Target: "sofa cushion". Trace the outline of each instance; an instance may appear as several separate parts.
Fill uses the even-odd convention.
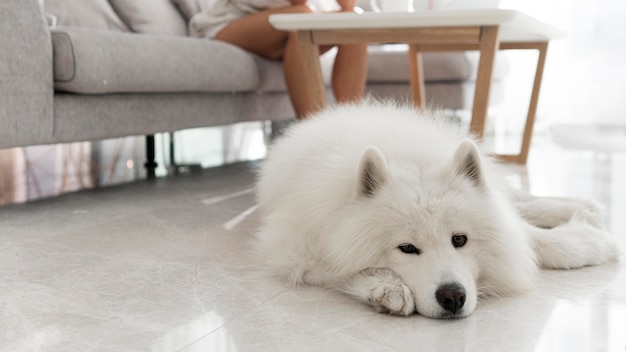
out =
[[[424,77],[425,81],[459,81],[475,79],[478,65],[478,58],[477,53],[467,52],[423,52]],[[409,77],[408,56],[408,47],[404,45],[372,45],[368,47],[368,82],[408,82]],[[508,64],[501,53],[496,58],[493,75],[494,79],[503,78],[508,72]]]
[[[368,47],[368,80],[380,82],[407,82],[409,77],[408,58],[408,50],[406,45],[377,45]],[[426,81],[457,80],[466,80],[470,75],[470,70],[468,61],[463,53],[451,52],[436,53],[428,52],[423,54],[424,73]]]
[[[187,33],[187,27],[186,22],[173,3],[169,0],[109,0],[109,1],[119,16],[132,31],[142,33],[163,34],[185,36]]]
[[[138,92],[230,92],[255,90],[259,84],[259,74],[252,55],[234,46],[220,42],[194,38],[127,33],[74,27],[60,27],[52,30],[55,86],[57,90],[88,94]]]
[[[255,55],[254,56],[259,72],[260,82],[258,89],[259,92],[286,92],[287,89],[284,77],[284,73],[282,61],[274,60],[268,60],[259,56]],[[334,59],[337,50],[333,49],[320,57],[320,61],[323,79],[326,86],[330,84]]]
[[[178,8],[188,22],[197,12],[203,11],[207,9],[212,5],[215,0],[171,0]]]
[[[197,13],[205,10],[209,8],[217,0],[171,0],[181,12],[185,18],[187,22]],[[338,6],[335,0],[310,0],[306,3],[321,11],[329,12],[330,11],[337,10]]]
[[[114,11],[107,0],[45,0],[45,12],[56,16],[58,26],[75,26],[82,27],[99,28],[122,31],[129,31],[128,27],[124,24]]]
[[[406,45],[369,45],[368,50],[368,69],[367,78],[369,83],[397,83],[408,84],[409,80],[408,53]],[[461,52],[428,52],[423,54],[425,77],[426,82],[456,82],[475,79],[478,62],[478,58],[474,55]],[[282,62],[267,60],[255,55],[254,57],[260,74],[260,83],[258,90],[262,92],[281,92],[286,91]],[[324,83],[329,86],[331,78],[333,65],[336,54],[335,48],[320,57],[320,61]],[[503,77],[507,71],[507,65],[497,60],[494,72],[494,79]]]

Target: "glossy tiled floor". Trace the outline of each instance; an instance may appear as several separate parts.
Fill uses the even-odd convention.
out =
[[[547,271],[540,274],[535,291],[525,295],[484,301],[468,319],[441,321],[415,316],[404,318],[382,315],[337,293],[311,287],[289,288],[278,282],[260,280],[254,277],[255,261],[247,247],[257,222],[252,191],[254,163],[246,163],[163,179],[70,194],[47,200],[0,208],[0,351],[409,351],[624,351],[626,347],[626,261],[574,271]],[[510,181],[542,194],[594,197],[607,207],[607,224],[623,243],[626,236],[626,153],[597,153],[561,148],[545,138],[537,138],[528,167],[510,166]]]
[[[276,282],[261,281],[254,277],[255,261],[247,247],[257,223],[252,192],[254,164],[241,164],[193,174],[75,193],[26,204],[0,207],[0,351],[330,351],[626,351],[626,257],[618,263],[572,271],[545,271],[539,275],[536,289],[527,295],[484,301],[468,319],[440,321],[417,316],[403,318],[381,315],[334,292],[308,287],[293,289]],[[624,0],[585,1],[502,0],[507,4],[568,30],[569,37],[551,44],[538,115],[538,130],[546,132],[553,124],[588,123],[617,124],[623,127],[610,131],[625,145],[623,100],[626,54],[626,29],[623,19]],[[606,206],[606,223],[626,248],[626,152],[609,151],[618,145],[596,137],[594,146],[610,144],[608,150],[593,152],[594,143],[580,146],[581,138],[563,139],[565,149],[546,136],[539,136],[534,140],[528,167],[510,166],[510,181],[537,194],[594,198]],[[508,127],[509,116],[522,116],[525,87],[516,92],[517,81],[511,78],[504,115],[508,118],[495,126]],[[125,172],[128,162],[108,165],[112,172],[100,175],[106,184],[118,166]],[[512,57],[513,76],[531,77]],[[191,151],[208,150],[192,143]],[[26,186],[20,188],[23,200],[27,198]]]

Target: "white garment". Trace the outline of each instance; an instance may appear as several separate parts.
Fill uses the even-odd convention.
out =
[[[212,6],[207,9],[196,14],[191,19],[189,25],[189,32],[191,36],[197,37],[214,38],[216,34],[228,24],[234,20],[259,11],[269,9],[290,6],[289,0],[215,0]]]

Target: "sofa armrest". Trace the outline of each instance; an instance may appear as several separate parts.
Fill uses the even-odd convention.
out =
[[[51,41],[45,18],[36,0],[1,0],[0,5],[0,72],[0,148],[46,143],[50,141],[53,133],[53,74]]]

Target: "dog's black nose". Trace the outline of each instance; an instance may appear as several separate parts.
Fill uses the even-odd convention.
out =
[[[439,303],[441,307],[450,312],[455,313],[460,310],[463,306],[465,302],[466,298],[466,293],[464,287],[458,284],[454,283],[450,283],[448,284],[444,284],[439,287],[436,292],[436,298]]]

